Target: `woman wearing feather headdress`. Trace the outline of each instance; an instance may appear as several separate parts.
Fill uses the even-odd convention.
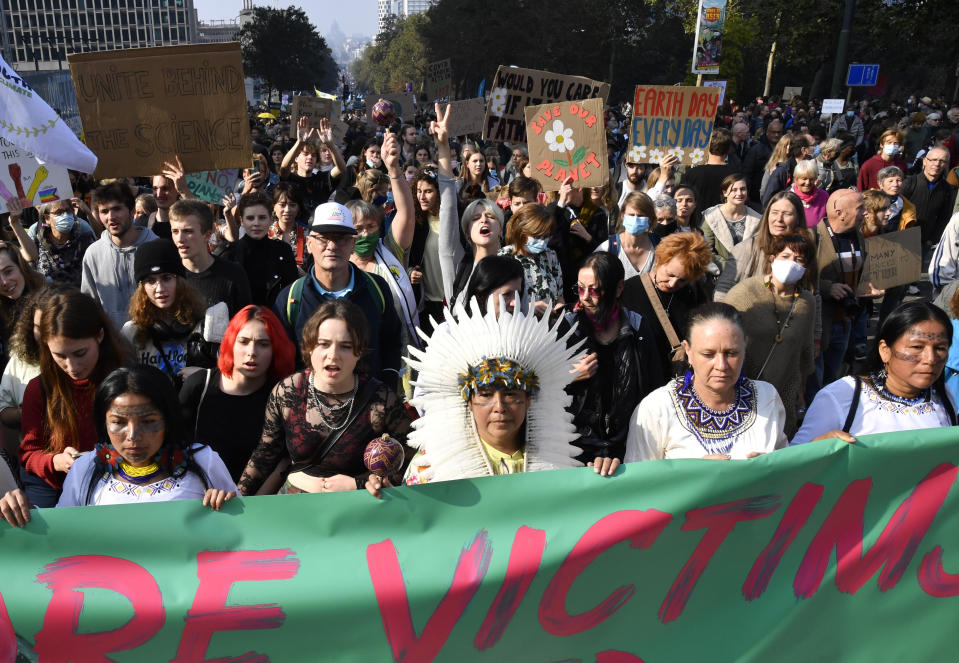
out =
[[[411,348],[410,364],[418,373],[419,394],[412,401],[426,413],[413,424],[407,443],[417,451],[404,477],[407,485],[429,482],[582,466],[575,458],[581,451],[570,443],[578,437],[570,415],[565,409],[571,399],[563,389],[572,380],[571,366],[580,359],[579,344],[566,348],[567,334],[558,338],[556,326],[550,327],[548,318],[539,319],[518,310],[511,314],[505,306],[487,306],[484,314],[474,299],[469,311],[458,305],[447,319],[445,332],[434,334],[424,352]],[[599,458],[593,470],[604,476],[612,475],[619,463],[617,458]],[[367,489],[378,497],[380,488],[390,483],[373,475],[367,482]]]

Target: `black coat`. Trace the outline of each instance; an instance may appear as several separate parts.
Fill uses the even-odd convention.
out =
[[[584,450],[579,460],[587,462],[599,457],[614,457],[623,459],[631,416],[635,408],[645,396],[665,381],[651,325],[644,317],[627,309],[620,309],[625,318],[619,335],[609,346],[601,347],[595,339],[585,333],[587,322],[582,320],[568,342],[572,345],[586,337],[585,351],[600,353],[600,369],[593,378],[571,383],[565,390],[573,397],[568,409],[573,416],[579,439],[574,443]],[[565,321],[570,324],[577,319],[575,314],[569,313]]]
[[[929,183],[924,174],[918,173],[906,178],[902,186],[901,195],[916,206],[916,212],[921,230],[922,241],[926,243],[935,243],[939,241],[945,228],[951,217],[957,190],[947,182],[945,177],[940,178],[933,187],[929,188]]]

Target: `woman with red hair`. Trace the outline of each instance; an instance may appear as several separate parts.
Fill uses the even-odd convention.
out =
[[[261,436],[266,402],[275,384],[294,371],[296,349],[287,336],[279,320],[268,308],[249,304],[232,318],[221,343],[217,368],[194,373],[185,382],[180,393],[180,402],[188,429],[192,429],[195,441],[208,445],[218,453],[225,463],[234,481],[238,479]]]

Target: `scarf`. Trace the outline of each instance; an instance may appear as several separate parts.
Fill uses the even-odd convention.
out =
[[[792,187],[793,192],[801,199],[805,206],[811,205],[817,196],[818,190],[814,189],[812,193],[808,194],[802,193],[795,184]]]

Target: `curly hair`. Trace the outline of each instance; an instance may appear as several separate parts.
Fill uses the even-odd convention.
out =
[[[691,283],[698,280],[704,275],[707,268],[712,259],[712,253],[702,236],[697,232],[686,232],[682,233],[673,233],[663,238],[656,247],[655,258],[657,265],[663,265],[678,257],[686,272],[686,280]]]
[[[20,314],[15,323],[10,341],[11,352],[25,362],[34,365],[38,365],[40,361],[40,347],[34,332],[35,326],[34,319],[37,311],[43,311],[48,305],[53,296],[77,289],[67,284],[56,282],[50,282],[39,290],[32,293],[25,298]]]
[[[183,277],[177,277],[174,295],[173,318],[179,323],[192,328],[203,319],[207,308],[206,300]],[[165,317],[164,312],[160,309],[149,299],[142,281],[137,287],[130,301],[129,311],[131,320],[136,327],[135,339],[137,343],[144,344],[150,340],[150,331],[156,322]]]

